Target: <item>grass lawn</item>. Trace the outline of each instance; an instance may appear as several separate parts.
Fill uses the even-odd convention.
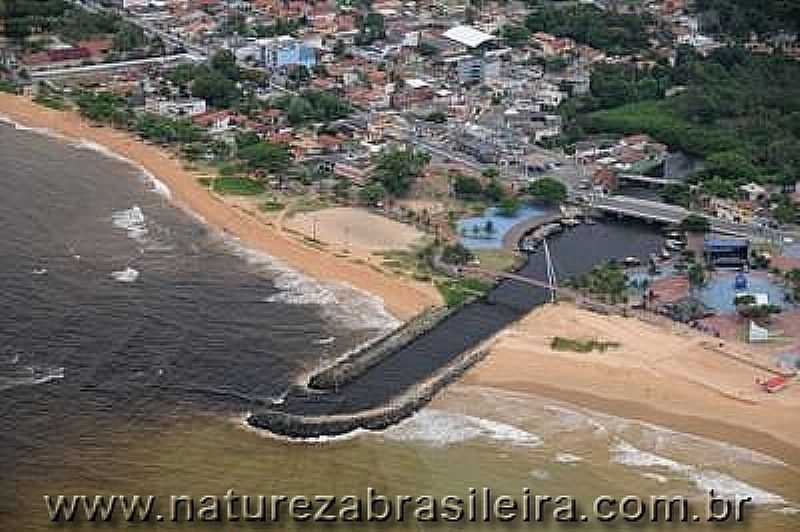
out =
[[[522,262],[522,257],[513,252],[505,250],[490,250],[478,250],[474,252],[480,262],[481,267],[493,271],[511,271]]]
[[[452,307],[460,305],[471,297],[479,297],[485,295],[492,288],[492,284],[488,282],[480,280],[466,278],[468,279],[443,279],[436,282],[435,284],[442,296],[447,306]]]
[[[260,210],[264,212],[275,212],[283,210],[285,206],[285,204],[275,199],[269,199],[263,203],[259,206]]]
[[[602,353],[606,351],[610,348],[616,348],[621,346],[618,342],[602,342],[595,340],[582,340],[559,337],[554,337],[551,343],[551,349],[559,351],[571,351],[579,353],[589,353],[596,350]]]
[[[247,178],[225,177],[221,177],[213,180],[212,185],[214,191],[223,194],[250,196],[261,194],[266,190],[262,183]]]

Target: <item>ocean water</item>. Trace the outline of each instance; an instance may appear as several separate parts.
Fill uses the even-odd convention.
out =
[[[527,395],[455,384],[417,415],[381,433],[361,432],[347,437],[312,443],[287,442],[244,426],[243,417],[250,410],[278,400],[295,379],[327,357],[336,356],[392,324],[376,301],[342,286],[320,284],[296,274],[263,254],[253,253],[209,231],[196,218],[169,205],[167,190],[147,190],[140,170],[99,152],[90,145],[74,146],[31,132],[0,125],[0,219],[3,231],[0,248],[0,531],[51,530],[42,498],[44,494],[223,495],[229,489],[252,495],[363,495],[368,486],[388,495],[465,495],[469,487],[490,487],[497,493],[569,494],[587,500],[601,494],[700,494],[706,489],[752,497],[759,503],[750,521],[754,530],[797,530],[800,495],[798,472],[779,458]],[[285,521],[280,523],[157,523],[147,529],[206,530],[301,530],[331,527]],[[553,245],[560,258],[555,267],[565,275],[572,273],[569,254],[593,255],[575,240],[563,239]],[[460,525],[408,521],[356,526],[368,530],[445,529]],[[79,523],[65,527],[90,530],[142,528],[118,522],[98,525]],[[571,234],[600,239],[611,230],[598,224]],[[650,241],[636,229],[622,229],[626,242]],[[464,526],[478,531],[508,528],[494,521]],[[513,286],[505,285],[495,296],[513,300]],[[521,525],[559,530],[553,523]],[[582,527],[596,531],[608,527],[590,523]],[[661,530],[663,524],[635,528]],[[531,273],[543,268],[532,260]],[[351,531],[352,523],[333,527]]]

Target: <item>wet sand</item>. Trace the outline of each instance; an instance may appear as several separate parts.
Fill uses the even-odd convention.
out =
[[[391,276],[377,271],[365,264],[359,264],[297,241],[267,225],[261,218],[242,209],[238,209],[215,197],[197,182],[197,175],[185,169],[182,161],[167,151],[141,141],[132,134],[107,127],[94,127],[76,113],[52,110],[35,104],[27,98],[8,94],[0,94],[0,114],[28,127],[47,128],[69,139],[89,141],[103,146],[143,167],[170,188],[174,202],[200,216],[211,226],[237,236],[245,246],[267,253],[303,273],[323,281],[342,282],[381,298],[389,311],[396,317],[403,320],[410,318],[425,308],[440,303],[441,299],[435,288],[431,285]]]
[[[465,377],[465,383],[538,394],[628,418],[637,419],[767,452],[800,467],[800,429],[796,422],[800,396],[800,385],[770,397],[754,389],[753,378],[764,374],[750,367],[724,359],[699,344],[712,340],[687,333],[681,334],[630,319],[599,316],[564,305],[539,309],[519,324],[501,334],[490,357]],[[357,264],[301,243],[268,225],[264,220],[218,199],[197,183],[196,175],[184,169],[182,162],[165,150],[141,142],[132,135],[106,127],[93,127],[74,113],[45,109],[22,97],[0,94],[0,113],[26,126],[48,128],[71,139],[94,141],[135,162],[167,184],[176,203],[203,217],[213,227],[222,228],[239,237],[243,244],[268,253],[304,273],[322,280],[343,282],[382,298],[390,312],[403,320],[440,301],[434,287],[382,274],[363,264]],[[620,341],[620,350],[589,354],[554,352],[549,348],[550,339],[556,334],[569,337],[595,336],[603,340]]]
[[[717,351],[718,341],[677,325],[646,323],[638,319],[594,314],[567,304],[539,308],[499,336],[487,358],[465,377],[464,383],[541,395],[630,419],[635,419],[765,452],[800,467],[800,428],[796,423],[800,400],[800,384],[796,383],[778,394],[763,393],[753,382],[757,378],[771,375],[747,363],[770,365],[769,356],[748,350],[748,346],[726,341],[724,349],[733,356]],[[550,344],[554,336],[573,339],[618,342],[621,346],[602,352],[582,353],[552,350]],[[745,363],[731,357],[741,356]]]

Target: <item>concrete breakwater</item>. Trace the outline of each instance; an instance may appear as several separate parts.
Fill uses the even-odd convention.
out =
[[[396,329],[355,351],[351,352],[328,367],[311,376],[307,387],[317,390],[335,390],[340,386],[345,385],[396,352],[415,338],[434,327],[457,309],[447,307],[429,308]]]
[[[360,429],[369,430],[382,430],[409,417],[432,400],[436,393],[457,379],[468,369],[487,355],[488,349],[483,345],[478,348],[467,351],[429,378],[394,398],[386,405],[350,414],[306,416],[273,410],[268,410],[250,415],[246,421],[252,426],[294,439],[309,439],[346,434]]]
[[[250,425],[284,436],[301,439],[340,435],[359,429],[380,430],[404,419],[426,404],[440,390],[459,376],[484,355],[487,342],[502,330],[548,300],[548,292],[537,286],[513,278],[501,280],[489,294],[453,311],[434,311],[421,317],[418,321],[378,340],[361,352],[342,357],[340,364],[327,368],[311,379],[312,385],[297,385],[288,390],[281,402],[255,412],[247,418]],[[559,278],[564,279],[585,273],[599,263],[619,256],[638,256],[644,260],[663,245],[662,237],[644,225],[601,224],[581,226],[552,238],[550,248]],[[540,280],[546,279],[546,263],[541,253],[529,254],[517,275]]]

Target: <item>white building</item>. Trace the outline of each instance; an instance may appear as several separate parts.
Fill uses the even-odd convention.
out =
[[[173,118],[187,117],[191,117],[205,113],[207,110],[207,106],[205,100],[198,98],[187,98],[171,99],[155,97],[145,99],[145,111]]]

